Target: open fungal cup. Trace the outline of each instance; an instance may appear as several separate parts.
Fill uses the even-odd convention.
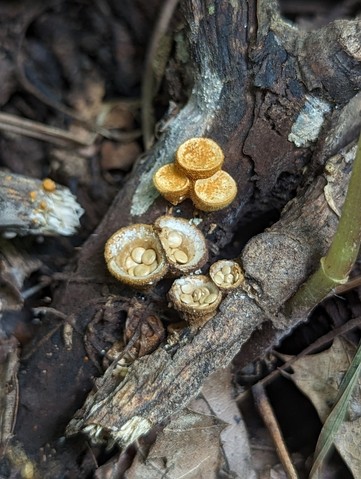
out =
[[[242,270],[240,266],[236,261],[230,260],[219,260],[211,265],[209,272],[210,277],[220,290],[224,291],[228,291],[235,288],[239,287],[244,280],[244,275]]]
[[[188,197],[190,189],[190,180],[181,172],[176,169],[174,163],[170,163],[163,166],[157,170],[153,177],[154,185],[164,198],[174,205],[178,204]]]
[[[167,272],[168,266],[162,246],[156,233],[151,225],[141,224],[137,224],[122,228],[113,234],[107,241],[104,254],[108,269],[112,275],[122,282],[136,288],[145,288],[159,281]]]
[[[177,170],[193,180],[204,178],[208,178],[221,169],[224,159],[224,155],[222,150],[213,140],[206,138],[192,138],[183,143],[178,149],[176,153],[175,165]]]
[[[230,204],[235,198],[237,194],[237,186],[235,180],[225,171],[222,170],[217,172],[211,177],[204,179],[200,179],[194,182],[191,197],[194,204],[198,209],[206,212],[219,210],[224,208]]]
[[[201,326],[214,315],[221,301],[222,297],[221,291],[209,277],[204,275],[192,275],[185,276],[175,280],[168,294],[169,299],[176,310],[180,311],[186,320],[193,326]]]
[[[205,239],[202,233],[196,226],[189,224],[188,220],[165,215],[158,218],[154,223],[154,227],[158,234],[160,240],[165,252],[171,273],[176,274],[186,274],[196,270],[204,265],[208,258],[208,253]]]

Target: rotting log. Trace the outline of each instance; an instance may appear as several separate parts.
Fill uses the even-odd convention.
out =
[[[184,26],[178,36],[177,63],[193,81],[188,102],[172,120],[154,148],[139,160],[130,179],[115,200],[104,220],[80,251],[75,271],[69,274],[69,280],[57,289],[52,306],[72,317],[78,333],[82,333],[108,296],[132,296],[131,291],[112,281],[105,268],[103,253],[105,241],[117,228],[134,223],[150,223],[166,211],[168,204],[156,195],[151,179],[157,167],[171,161],[179,144],[190,137],[207,136],[217,141],[224,150],[226,158],[225,168],[238,182],[238,197],[226,210],[209,214],[198,213],[201,228],[212,247],[211,261],[220,258],[241,225],[267,211],[281,209],[291,198],[304,178],[309,183],[287,207],[279,222],[270,229],[250,241],[242,255],[247,277],[247,287],[229,295],[221,305],[219,313],[195,335],[185,334],[184,341],[171,348],[164,345],[132,365],[124,381],[117,383],[110,371],[97,381],[97,387],[68,427],[69,434],[80,432],[88,426],[99,426],[111,440],[128,443],[181,408],[198,392],[203,380],[215,369],[226,366],[253,333],[260,334],[254,351],[258,354],[289,331],[301,317],[287,323],[280,313],[283,303],[305,279],[326,249],[337,225],[337,216],[328,205],[323,192],[327,179],[316,174],[327,158],[353,139],[352,128],[359,126],[360,99],[347,106],[361,86],[360,51],[357,47],[360,36],[361,20],[337,21],[316,32],[302,32],[281,20],[275,1],[184,0],[179,4]],[[37,431],[34,448],[63,431],[73,412],[82,402],[91,385],[91,375],[97,372],[90,362],[84,363],[85,351],[81,334],[75,334],[71,352],[58,344],[47,361],[56,364],[54,376],[47,379],[21,376],[20,386],[25,395],[21,398],[17,430],[19,440],[32,430],[42,412],[44,401],[58,405],[51,422]],[[44,356],[53,346],[48,344],[33,352],[25,367],[43,364]],[[175,208],[174,213],[187,219],[195,216],[191,202],[185,202]],[[340,114],[342,106],[354,113],[355,122],[349,131],[345,126],[350,116]],[[334,132],[341,131],[332,151],[329,130],[334,124]],[[345,173],[336,182],[342,192],[348,180]],[[26,398],[36,393],[39,399],[30,407]],[[243,361],[252,360],[255,356],[249,355]],[[350,157],[347,147],[343,156]]]

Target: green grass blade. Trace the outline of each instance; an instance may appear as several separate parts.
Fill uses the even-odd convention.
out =
[[[322,429],[316,446],[314,463],[309,476],[310,479],[318,479],[320,470],[324,460],[332,447],[340,426],[345,418],[351,395],[360,375],[361,367],[361,342],[346,374],[341,383],[338,398],[331,412],[325,422]]]

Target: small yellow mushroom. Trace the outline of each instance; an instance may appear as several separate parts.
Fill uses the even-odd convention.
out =
[[[170,202],[175,206],[189,196],[197,208],[203,211],[215,211],[223,208],[229,205],[234,199],[237,193],[237,187],[233,178],[227,173],[221,169],[224,160],[224,156],[220,147],[212,140],[208,138],[192,138],[183,143],[177,150],[175,162],[161,167],[155,174],[153,178],[154,184],[160,193]]]
[[[33,203],[36,199],[38,194],[37,191],[33,190],[34,191],[30,191],[29,194],[31,200]]]
[[[182,173],[176,169],[174,163],[164,165],[164,166],[158,169],[153,178],[154,185],[164,198],[174,205],[176,205],[188,197],[190,186],[190,180]]]
[[[194,204],[198,209],[206,212],[219,210],[228,206],[235,198],[237,194],[237,186],[235,180],[225,171],[222,170],[217,172],[211,177],[204,179],[200,179],[194,182],[191,197]]]
[[[49,192],[54,192],[56,189],[56,184],[54,181],[49,178],[45,178],[42,182],[42,187],[44,191]]]
[[[178,149],[176,153],[175,165],[178,171],[179,171],[188,177],[194,180],[211,177],[211,176],[221,169],[224,159],[224,155],[220,147],[212,140],[208,138],[192,138],[182,144]]]

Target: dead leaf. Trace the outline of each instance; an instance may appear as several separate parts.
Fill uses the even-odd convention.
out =
[[[239,409],[234,399],[235,395],[232,380],[231,367],[217,371],[210,376],[203,385],[201,397],[191,402],[189,407],[199,412],[202,399],[206,404],[207,410],[202,412],[215,414],[217,418],[223,421],[226,425],[221,434],[222,449],[225,459],[222,469],[227,469],[228,474],[232,477],[251,479],[257,477],[253,468],[248,434],[242,417]]]
[[[220,442],[220,433],[224,427],[224,423],[215,417],[197,413],[184,409],[179,415],[175,417],[167,427],[159,434],[145,461],[138,454],[131,467],[125,474],[125,479],[158,479],[163,476],[169,479],[179,479],[185,477],[189,479],[216,479],[219,463],[221,459]]]
[[[355,352],[355,347],[348,342],[336,337],[331,348],[321,353],[307,356],[304,357],[295,362],[292,366],[294,373],[289,377],[297,386],[310,400],[316,409],[322,422],[326,419],[335,401],[341,381],[350,364]],[[293,356],[279,355],[286,361]]]
[[[335,441],[335,444],[337,449],[355,478],[361,478],[361,459],[360,455],[361,433],[361,417],[356,420],[352,421],[345,421],[340,427],[338,436]]]
[[[30,255],[24,250],[16,247],[9,241],[0,238],[0,280],[1,286],[0,311],[5,310],[18,310],[22,308],[24,299],[22,295],[22,290],[25,279],[41,267],[41,261]]]
[[[335,402],[339,387],[344,375],[349,367],[356,350],[354,346],[342,338],[335,338],[332,347],[322,353],[303,357],[291,365],[295,373],[288,376],[310,400],[316,409],[322,422],[325,421]],[[349,406],[347,420],[342,423],[335,441],[335,446],[356,479],[361,477],[361,457],[359,451],[359,446],[361,442],[361,421],[360,398],[360,383],[358,383],[353,393]],[[282,359],[287,360],[291,356],[281,355]]]

